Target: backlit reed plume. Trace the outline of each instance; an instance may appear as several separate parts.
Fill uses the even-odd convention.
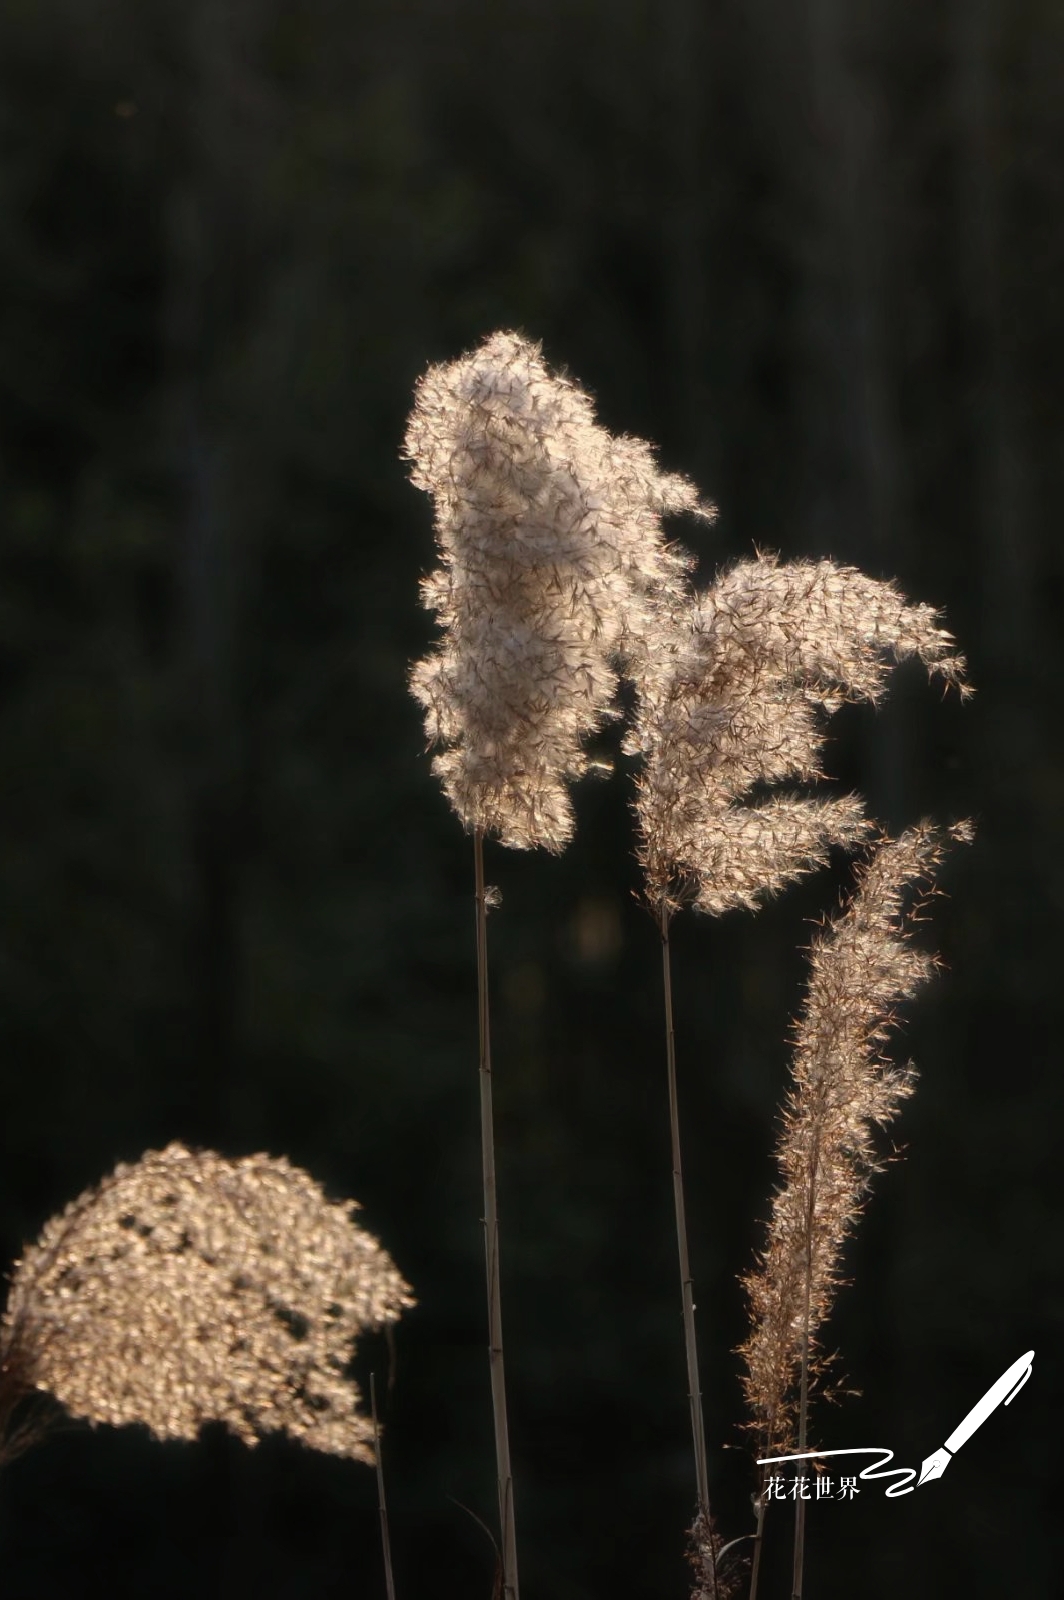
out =
[[[419,382],[404,444],[413,482],[433,497],[439,568],[422,584],[422,598],[443,629],[443,639],[411,672],[411,690],[424,709],[429,743],[440,747],[433,766],[455,811],[474,837],[482,1144],[489,1337],[505,1600],[518,1600],[518,1576],[504,1371],[493,1123],[483,840],[492,834],[511,847],[562,850],[574,830],[569,784],[588,769],[587,741],[613,714],[619,667],[646,671],[669,612],[679,605],[689,560],[664,543],[661,515],[681,510],[711,517],[688,480],[659,472],[648,443],[611,434],[596,422],[590,398],[571,380],[548,370],[539,347],[517,333],[499,332],[455,362],[430,368]]]
[[[314,1179],[282,1158],[255,1155],[233,1161],[175,1144],[124,1165],[50,1221],[14,1269],[0,1336],[4,1388],[10,1403],[37,1390],[52,1395],[72,1416],[110,1425],[143,1424],[159,1439],[194,1439],[204,1423],[220,1421],[249,1445],[278,1429],[322,1452],[373,1463],[374,1428],[359,1408],[360,1392],[346,1371],[359,1333],[392,1322],[415,1300],[378,1241],[353,1222],[354,1202],[329,1202]]]
[[[930,606],[908,604],[893,585],[827,561],[780,564],[769,555],[738,563],[677,616],[672,642],[642,684],[637,721],[626,747],[643,756],[636,806],[647,898],[654,909],[668,911],[687,900],[713,915],[737,906],[751,907],[825,860],[831,845],[855,846],[868,831],[861,801],[855,796],[824,798],[788,793],[758,794],[762,787],[819,779],[826,716],[845,701],[879,699],[891,662],[916,655],[930,671],[965,694],[964,663]]]
[[[861,1213],[871,1175],[881,1167],[874,1131],[890,1122],[915,1085],[913,1068],[893,1066],[884,1053],[901,1002],[911,997],[935,968],[935,958],[912,947],[910,926],[920,918],[930,879],[944,852],[944,836],[925,823],[894,839],[882,842],[858,870],[858,886],[847,907],[812,942],[806,1004],[795,1031],[792,1077],[777,1149],[781,1183],[773,1201],[767,1244],[755,1270],[743,1281],[750,1300],[751,1332],[741,1351],[745,1362],[744,1393],[765,1454],[793,1445],[797,1452],[806,1451],[810,1388],[815,1369],[817,1334],[829,1312],[837,1287],[842,1246]],[[796,1543],[794,1593],[801,1594],[801,1515]],[[971,838],[970,826],[961,823],[947,835],[957,841]]]
[[[537,346],[518,334],[499,331],[462,359],[429,369],[418,384],[404,444],[413,482],[433,496],[440,566],[422,585],[422,599],[445,631],[441,643],[412,671],[412,690],[425,709],[429,742],[442,747],[433,764],[461,821],[516,847],[564,848],[574,826],[567,784],[587,770],[586,740],[611,716],[619,661],[646,656],[663,604],[679,597],[689,560],[663,541],[661,514],[684,511],[709,516],[692,483],[658,471],[650,446],[639,439],[613,436],[596,422],[591,399],[570,379],[550,372]]]
[[[819,778],[827,715],[845,701],[878,699],[891,661],[914,655],[963,693],[963,663],[930,607],[908,604],[894,586],[826,561],[783,564],[760,553],[723,574],[711,588],[675,606],[668,629],[636,675],[639,694],[635,722],[624,748],[644,759],[637,781],[638,854],[645,875],[645,895],[661,933],[674,1202],[682,1293],[688,1387],[700,1511],[691,1535],[707,1577],[698,1595],[716,1595],[715,1539],[708,1511],[708,1474],[683,1186],[671,972],[670,922],[685,901],[715,915],[739,906],[750,908],[826,859],[831,845],[855,846],[870,830],[860,798],[760,791],[788,782],[809,783]]]

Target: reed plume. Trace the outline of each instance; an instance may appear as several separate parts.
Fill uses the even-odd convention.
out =
[[[422,602],[435,613],[445,637],[411,672],[411,690],[424,708],[429,743],[442,747],[433,766],[465,827],[496,835],[508,846],[560,851],[572,835],[573,818],[567,785],[587,770],[586,740],[612,716],[620,663],[646,660],[656,643],[663,613],[680,598],[689,560],[664,540],[660,517],[670,511],[712,516],[688,480],[659,471],[648,443],[612,435],[596,422],[591,399],[569,378],[551,373],[537,346],[518,334],[499,331],[458,361],[430,368],[418,384],[404,445],[414,483],[433,496],[440,567],[422,583]]]
[[[846,701],[879,699],[892,662],[913,656],[965,696],[964,663],[930,606],[908,604],[893,585],[827,561],[779,564],[773,556],[740,562],[676,614],[671,642],[655,656],[652,671],[640,682],[640,709],[626,748],[644,758],[635,800],[647,900],[659,915],[687,902],[712,915],[740,906],[750,909],[824,860],[831,845],[854,847],[870,829],[858,796],[828,798],[782,792],[775,785],[819,780],[827,716]]]
[[[773,1201],[767,1244],[754,1271],[744,1279],[751,1310],[751,1333],[739,1351],[745,1362],[744,1391],[764,1456],[793,1445],[798,1454],[807,1451],[809,1406],[817,1367],[817,1336],[838,1289],[841,1251],[861,1212],[872,1174],[881,1168],[873,1130],[887,1126],[914,1087],[914,1068],[892,1066],[884,1050],[896,1022],[896,1007],[914,994],[935,968],[935,958],[914,948],[909,940],[944,848],[944,837],[926,823],[881,844],[859,869],[857,888],[845,910],[813,941],[805,1007],[795,1031],[792,1077],[777,1148],[781,1182]],[[792,1600],[801,1600],[803,1583],[805,1500],[796,1503]],[[751,1596],[756,1595],[765,1501],[761,1498]],[[955,841],[971,838],[970,824],[958,824],[948,834]]]
[[[194,1439],[204,1424],[218,1420],[249,1445],[278,1430],[322,1452],[373,1463],[374,1427],[359,1409],[360,1392],[346,1371],[359,1333],[393,1322],[415,1300],[379,1241],[353,1222],[354,1202],[329,1202],[314,1179],[282,1158],[255,1155],[234,1161],[175,1143],[116,1170],[50,1220],[15,1268],[0,1331],[6,1421],[22,1397],[46,1391],[74,1417],[115,1425],[142,1423],[158,1439]]]
[[[784,563],[761,553],[724,573],[708,590],[674,604],[667,631],[639,674],[636,718],[624,748],[642,757],[635,805],[645,898],[661,934],[674,1202],[682,1293],[689,1398],[700,1510],[691,1536],[704,1576],[697,1600],[721,1593],[708,1502],[708,1475],[683,1187],[671,973],[670,928],[672,917],[685,902],[714,915],[736,907],[755,909],[770,895],[826,860],[830,846],[855,847],[871,829],[859,797],[781,792],[783,782],[813,783],[820,776],[827,717],[846,700],[878,700],[891,662],[915,655],[933,672],[965,693],[964,664],[930,607],[906,603],[896,587],[827,561]]]
[[[411,672],[411,689],[423,709],[436,772],[455,811],[474,838],[482,1150],[489,1340],[502,1544],[502,1587],[506,1600],[518,1600],[517,1558],[504,1371],[492,1095],[484,838],[493,834],[510,847],[563,850],[575,825],[568,785],[588,770],[587,740],[614,715],[619,669],[647,670],[670,612],[679,604],[690,560],[664,541],[661,515],[681,511],[712,517],[688,480],[660,472],[648,443],[611,434],[596,422],[591,400],[570,378],[550,372],[538,347],[517,333],[497,332],[457,361],[433,367],[419,381],[404,443],[413,483],[433,496],[439,568],[422,582],[422,602],[435,613],[444,638]]]
[[[883,1049],[897,1023],[897,1005],[912,996],[937,966],[935,958],[913,947],[909,935],[926,901],[926,887],[942,856],[946,838],[926,823],[882,843],[859,868],[856,890],[845,909],[812,942],[806,1004],[795,1030],[792,1075],[777,1151],[781,1182],[772,1204],[767,1244],[755,1270],[743,1280],[750,1300],[752,1331],[741,1350],[746,1368],[744,1391],[755,1424],[769,1449],[788,1444],[797,1406],[806,1398],[819,1330],[834,1300],[842,1245],[859,1217],[871,1176],[881,1167],[873,1131],[889,1123],[914,1087],[914,1068],[891,1065]],[[970,838],[971,828],[961,823],[945,836],[958,841]]]

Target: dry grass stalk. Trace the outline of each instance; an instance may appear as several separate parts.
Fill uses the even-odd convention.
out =
[[[456,362],[430,368],[418,384],[404,445],[413,482],[433,497],[440,567],[422,584],[422,598],[443,628],[443,640],[411,673],[411,689],[425,711],[429,743],[440,747],[433,766],[454,809],[474,837],[483,1183],[490,1358],[505,1600],[518,1600],[518,1576],[504,1370],[493,1119],[483,843],[492,834],[511,847],[562,850],[574,830],[569,784],[588,770],[587,739],[614,715],[619,669],[646,672],[668,617],[680,602],[689,560],[665,544],[660,520],[666,511],[713,515],[687,480],[659,472],[649,444],[612,435],[597,423],[590,398],[569,378],[549,372],[538,347],[517,333],[498,332]]]
[[[378,1504],[386,1594],[388,1600],[396,1600],[390,1540],[376,1395],[375,1373],[370,1373],[371,1420],[374,1439],[374,1450],[378,1496]]]
[[[892,841],[883,841],[858,872],[858,887],[846,908],[813,943],[805,1009],[796,1029],[792,1080],[777,1151],[782,1181],[774,1199],[767,1247],[755,1271],[744,1280],[751,1306],[752,1332],[743,1347],[746,1397],[766,1455],[789,1447],[796,1419],[795,1449],[806,1452],[811,1386],[817,1370],[816,1337],[835,1297],[842,1246],[861,1212],[871,1176],[880,1166],[873,1130],[890,1122],[914,1086],[914,1069],[893,1067],[884,1053],[899,1002],[911,997],[935,967],[935,959],[914,949],[908,939],[945,846],[942,836],[925,823]],[[796,1502],[791,1600],[802,1598],[806,1518],[804,1498]],[[756,1596],[765,1504],[761,1497],[751,1595]],[[971,826],[962,823],[950,831],[954,840],[970,839]]]
[[[519,1589],[512,1466],[510,1453],[505,1378],[505,1356],[501,1302],[500,1251],[494,1135],[493,1095],[487,939],[488,890],[485,882],[482,829],[474,832],[474,852],[481,1133],[489,1362],[497,1468],[497,1487],[502,1556],[502,1600],[517,1600]]]
[[[668,911],[662,909],[661,922],[668,1103],[669,1108],[674,1208],[681,1290],[689,1405],[694,1457],[697,1505],[695,1521],[690,1531],[691,1545],[699,1552],[708,1552],[708,1557],[702,1560],[703,1586],[701,1593],[709,1600],[717,1600],[717,1592],[713,1526],[709,1500],[709,1478],[695,1320],[694,1286],[690,1263],[684,1192],[676,1064],[675,1034]]]
[[[909,605],[894,586],[829,562],[785,564],[761,554],[725,572],[709,590],[675,605],[654,653],[640,665],[638,715],[624,747],[643,758],[635,800],[646,900],[661,927],[673,1183],[685,1333],[685,1344],[701,1525],[708,1526],[708,1481],[683,1188],[671,987],[670,922],[685,901],[715,915],[739,905],[754,910],[767,896],[826,860],[831,845],[854,847],[870,830],[860,798],[777,793],[754,799],[764,787],[819,779],[827,716],[846,700],[877,700],[892,662],[912,655],[965,694],[964,665],[930,607]]]
[[[913,948],[909,935],[925,899],[905,903],[930,877],[942,857],[945,837],[925,823],[879,846],[859,870],[857,889],[845,910],[813,941],[806,1006],[796,1029],[792,1077],[777,1153],[782,1181],[773,1201],[767,1244],[755,1270],[744,1281],[750,1302],[752,1331],[741,1350],[747,1368],[743,1386],[754,1423],[769,1453],[788,1446],[800,1412],[799,1450],[816,1356],[816,1336],[835,1297],[842,1246],[860,1214],[871,1175],[880,1167],[873,1131],[889,1123],[914,1086],[913,1068],[892,1066],[884,1054],[900,1002],[911,997],[935,967],[934,958]],[[949,831],[955,841],[970,838],[970,828],[964,823]]]
[[[314,1179],[282,1158],[255,1155],[234,1161],[174,1143],[116,1171],[50,1221],[14,1270],[0,1337],[5,1382],[51,1394],[72,1416],[110,1425],[143,1424],[159,1439],[194,1439],[207,1422],[220,1421],[249,1445],[277,1430],[327,1453],[373,1463],[374,1429],[359,1409],[360,1393],[346,1371],[359,1333],[394,1321],[413,1301],[409,1288],[377,1241],[352,1221],[354,1202],[329,1203]]]
[[[745,1549],[747,1536],[724,1546],[713,1519],[707,1512],[699,1512],[689,1532],[688,1561],[695,1575],[695,1581],[689,1600],[735,1600],[746,1588],[746,1571],[748,1564]]]

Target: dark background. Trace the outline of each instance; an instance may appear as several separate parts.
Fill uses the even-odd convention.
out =
[[[886,1443],[916,1465],[1023,1349],[1038,1351],[1032,1382],[930,1490],[812,1508],[808,1596],[1051,1596],[1060,1559],[1054,1424],[1061,1396],[1061,1071],[1053,1012],[1061,959],[1060,543],[1064,232],[1064,9],[1048,0],[494,0],[5,0],[0,12],[0,1242],[5,1262],[67,1201],[122,1160],[181,1137],[228,1153],[284,1152],[340,1195],[353,1195],[421,1298],[394,1338],[367,1340],[358,1365],[385,1383],[386,1461],[399,1596],[490,1596],[494,1481],[483,1300],[470,848],[432,779],[405,673],[432,635],[416,584],[433,559],[429,503],[406,483],[398,452],[415,377],[499,327],[521,327],[592,390],[606,425],[646,436],[720,503],[717,528],[679,527],[711,572],[754,546],[853,562],[944,608],[980,692],[967,708],[903,670],[885,707],[840,718],[830,762],[886,824],[974,815],[979,840],[951,857],[928,939],[950,968],[913,1010],[900,1048],[921,1066],[920,1088],[893,1131],[907,1158],[879,1178],[828,1336],[848,1398],[816,1415],[823,1445]],[[637,905],[625,776],[580,789],[578,839],[561,859],[490,852],[504,903],[491,922],[506,1326],[521,1569],[527,1600],[684,1595],[683,1536],[692,1496],[669,1177],[657,941]],[[77,1427],[15,1463],[0,1477],[0,1583],[10,1600],[85,1593],[96,1578],[115,1596],[383,1595],[372,1472],[273,1440],[252,1453],[220,1434],[193,1446]],[[824,873],[758,916],[676,923],[675,960],[689,1203],[716,1511],[728,1537],[753,1527],[736,1358],[745,1325],[736,1275],[750,1264],[772,1184],[771,1146],[809,919],[831,905],[838,885]]]

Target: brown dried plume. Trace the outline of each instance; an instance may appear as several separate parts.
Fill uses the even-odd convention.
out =
[[[747,1367],[743,1385],[754,1424],[770,1448],[784,1447],[794,1417],[797,1385],[804,1359],[811,1369],[817,1333],[834,1299],[842,1246],[860,1213],[870,1177],[880,1167],[873,1130],[890,1122],[915,1085],[913,1068],[892,1066],[883,1052],[900,1002],[911,997],[934,969],[935,959],[913,947],[908,936],[922,901],[906,906],[917,886],[928,881],[943,853],[946,839],[926,823],[878,846],[859,870],[857,889],[846,908],[813,942],[805,1008],[796,1029],[792,1079],[777,1150],[781,1182],[773,1201],[767,1244],[755,1270],[743,1281],[750,1301],[751,1333],[740,1351]],[[970,826],[960,823],[947,836],[958,841],[971,838]]]
[[[414,1302],[408,1286],[378,1242],[353,1222],[354,1202],[329,1202],[313,1178],[283,1158],[255,1155],[232,1161],[176,1143],[117,1170],[51,1220],[15,1268],[0,1333],[7,1422],[19,1394],[45,1390],[73,1416],[111,1425],[142,1423],[158,1438],[194,1439],[205,1422],[221,1421],[249,1445],[278,1429],[320,1451],[373,1463],[373,1426],[359,1411],[360,1392],[346,1372],[358,1333],[393,1321]]]
[[[824,798],[775,788],[790,782],[810,783],[820,777],[827,716],[845,701],[879,699],[892,662],[913,656],[965,696],[964,663],[931,607],[907,603],[894,585],[827,561],[780,564],[772,555],[741,562],[679,608],[639,681],[640,704],[626,749],[643,757],[636,806],[647,899],[655,911],[671,911],[686,900],[714,915],[739,906],[750,908],[826,859],[830,845],[855,846],[870,830],[859,796]],[[776,791],[759,798],[764,785]]]
[[[510,847],[563,849],[574,827],[568,784],[587,770],[586,740],[612,716],[619,664],[646,659],[656,645],[663,610],[679,601],[689,560],[664,542],[660,518],[668,511],[712,515],[688,480],[659,471],[648,443],[611,434],[596,422],[591,399],[570,379],[550,372],[537,346],[518,333],[497,332],[459,360],[430,368],[419,382],[403,448],[415,484],[433,496],[440,567],[422,584],[422,598],[443,629],[443,640],[411,671],[411,690],[424,709],[429,744],[440,747],[433,766],[465,827],[496,835]]]

